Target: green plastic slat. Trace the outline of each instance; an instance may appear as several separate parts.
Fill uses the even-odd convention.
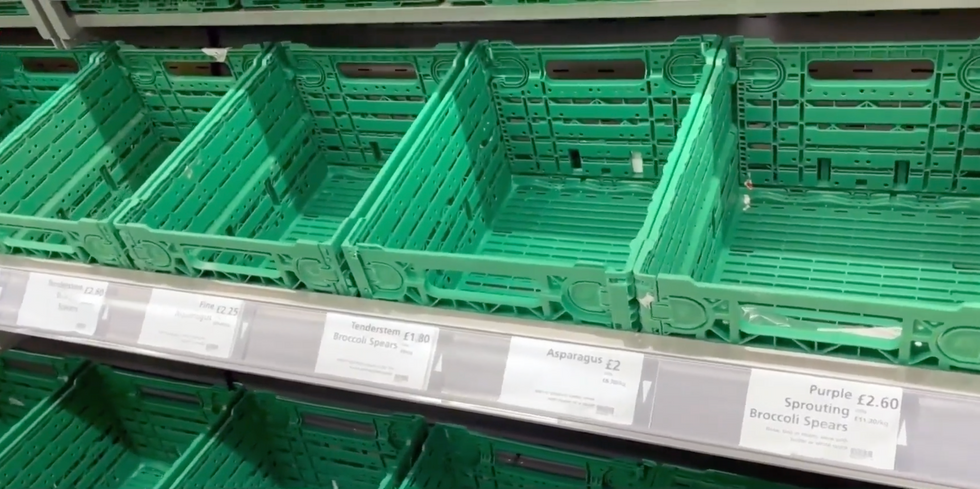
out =
[[[775,483],[760,479],[734,474],[712,470],[699,470],[665,464],[659,464],[655,479],[650,489],[676,489],[680,488],[693,489],[791,489],[795,487],[791,485]]]
[[[7,350],[0,355],[0,419],[0,447],[8,446],[30,423],[50,406],[84,363],[82,359],[57,357],[16,350]]]
[[[459,54],[455,47],[420,50],[338,50],[291,46],[270,46],[230,94],[159,171],[158,177],[135,198],[115,223],[138,268],[342,294],[356,294],[340,246],[352,223],[349,217],[360,213],[362,197],[438,86]],[[228,58],[233,66],[246,65],[238,59]]]
[[[718,44],[717,37],[680,38],[671,44],[561,47],[519,47],[505,43],[479,44],[467,58],[464,72],[426,121],[421,137],[417,137],[365,218],[360,220],[344,246],[362,296],[457,309],[633,329],[636,317],[630,269],[659,204],[653,197],[682,120],[699,97]]]
[[[299,10],[332,9],[375,8],[417,7],[439,5],[442,0],[406,0],[386,1],[362,0],[242,0],[242,7],[248,10]]]
[[[564,489],[602,489],[606,488],[627,489],[652,488],[656,470],[655,464],[648,462],[620,460],[570,452],[503,439],[485,436],[458,426],[436,425],[431,428],[421,454],[400,489],[481,489],[485,488],[506,489],[535,488]]]
[[[227,418],[228,405],[239,395],[225,386],[208,387],[143,376],[96,365],[79,375],[70,389],[24,431],[18,440],[0,452],[0,486],[30,489],[45,489],[56,487],[118,489],[147,489],[155,487],[172,471],[180,473],[206,442],[208,430]]]
[[[395,489],[409,469],[425,434],[425,421],[421,416],[373,414],[300,402],[261,392],[250,392],[233,409],[230,419],[210,441],[190,467],[168,487],[176,489],[338,489]]]
[[[113,14],[144,14],[167,13],[193,13],[213,11],[233,10],[239,8],[238,0],[67,0],[70,11],[77,13]]]
[[[114,265],[129,265],[121,244],[109,225],[110,214],[140,186],[234,82],[234,73],[226,77],[229,67],[212,74],[211,58],[197,50],[149,50],[109,47],[92,56],[91,62],[0,142],[0,170],[6,173],[0,184],[0,252]],[[43,89],[30,90],[37,98],[46,98],[56,77],[50,74]],[[25,115],[34,101],[17,106]]]
[[[980,197],[980,142],[975,99],[980,90],[980,42],[917,44],[816,45],[774,45],[770,42],[735,39],[734,51],[738,82],[733,73],[715,88],[712,100],[697,117],[699,131],[692,132],[678,163],[655,234],[661,238],[647,243],[636,271],[637,295],[651,307],[640,314],[644,331],[888,363],[980,371]]]
[[[10,2],[0,3],[0,16],[21,16],[28,15],[28,12],[26,8],[23,3],[19,2]]]

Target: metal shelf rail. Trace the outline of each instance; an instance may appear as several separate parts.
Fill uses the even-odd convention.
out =
[[[978,6],[975,0],[937,0],[930,2],[919,0],[829,0],[821,2],[806,2],[798,0],[645,0],[610,2],[585,2],[566,4],[540,4],[493,6],[454,6],[450,5],[388,8],[207,12],[199,13],[119,14],[73,14],[68,11],[64,0],[22,0],[31,15],[0,17],[0,28],[35,27],[45,39],[51,40],[57,48],[68,48],[85,40],[85,28],[189,26],[274,26],[291,25],[445,23],[510,21],[635,18],[803,13],[959,9],[974,9]]]
[[[601,329],[582,328],[433,309],[414,306],[133,271],[0,256],[0,332],[47,338],[213,367],[505,417],[778,466],[912,488],[980,488],[980,469],[971,455],[980,452],[980,382],[972,375],[839,360]]]

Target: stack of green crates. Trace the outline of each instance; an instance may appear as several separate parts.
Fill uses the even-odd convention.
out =
[[[232,10],[240,8],[238,0],[67,0],[68,7],[73,13],[92,14],[146,14],[169,13],[194,13],[214,11]]]
[[[213,436],[193,460],[192,465],[168,486],[177,489],[395,489],[408,471],[425,435],[426,423],[421,416],[374,414],[312,404],[280,397],[271,393],[249,392],[233,409],[230,419]]]
[[[225,387],[209,387],[134,374],[99,365],[87,369],[76,378],[68,391],[48,406],[45,412],[20,429],[16,440],[0,448],[0,487],[32,489],[53,488],[148,489],[161,486],[170,473],[181,473],[194,453],[208,441],[209,430],[227,418],[228,405],[240,394]]]
[[[443,81],[458,78],[460,52],[456,46],[414,50],[343,50],[315,49],[300,45],[268,46],[234,89],[171,156],[152,180],[125,205],[114,223],[138,269],[345,294],[356,293],[340,246],[352,223],[352,217],[373,200],[372,183],[387,160],[394,159],[403,136],[413,141],[414,122]]]
[[[13,443],[25,426],[29,425],[46,411],[63,391],[68,388],[69,383],[85,363],[80,359],[62,358],[16,350],[8,350],[0,354],[0,449]]]
[[[668,44],[557,47],[478,43],[466,59],[463,73],[424,121],[424,127],[393,166],[392,174],[365,216],[359,219],[344,246],[361,296],[533,318],[632,329],[638,319],[631,274],[641,242],[648,234],[661,203],[663,176],[669,173],[668,157],[715,70],[717,37],[682,38]]]
[[[235,70],[198,50],[151,50],[101,45],[93,56],[76,55],[78,65],[88,60],[71,79],[59,73],[39,77],[26,75],[28,58],[18,50],[19,63],[10,58],[6,63],[12,82],[3,81],[3,95],[11,97],[2,115],[13,122],[24,119],[0,141],[0,169],[5,175],[0,185],[0,252],[122,266],[130,263],[109,221],[113,212],[138,189],[235,82]],[[64,86],[51,94],[57,82]],[[34,111],[40,99],[48,99]]]
[[[920,44],[808,45],[775,45],[766,41],[733,39],[734,67],[705,99],[667,187],[666,203],[636,266],[636,291],[644,305],[640,320],[644,331],[889,363],[980,371],[980,119],[975,100],[980,93],[978,42]]]

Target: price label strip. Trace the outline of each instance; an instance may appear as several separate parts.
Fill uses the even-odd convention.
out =
[[[355,316],[341,313],[327,313],[326,320],[314,373],[343,377],[349,379],[419,390],[426,390],[440,330],[433,326],[393,320]]]
[[[243,300],[209,296],[162,289],[153,289],[138,340],[139,345],[178,351],[219,358],[230,358],[238,337],[243,309]]]
[[[30,273],[27,281],[25,293],[17,318],[17,325],[28,328],[90,336],[95,334],[102,311],[109,282],[39,273]]]
[[[643,355],[639,353],[527,338],[512,337],[499,402],[526,408],[626,425],[632,424],[642,375]]]
[[[902,388],[757,369],[752,369],[742,424],[740,443],[742,447],[789,456],[799,456],[859,465],[886,470],[894,469],[901,419],[903,392]]]

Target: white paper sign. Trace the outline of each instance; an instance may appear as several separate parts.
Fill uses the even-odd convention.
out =
[[[617,424],[632,424],[642,373],[643,355],[639,353],[527,338],[512,337],[510,345],[501,394],[498,400],[503,403],[538,410],[553,412],[571,416],[590,418]]]
[[[742,424],[740,443],[742,447],[789,456],[808,457],[889,470],[894,468],[896,449],[901,420],[903,392],[902,388],[757,369],[752,369]]]
[[[138,345],[181,351],[201,355],[223,358],[230,358],[239,330],[243,307],[243,300],[203,295],[162,289],[153,289],[138,341]]]
[[[95,335],[109,282],[31,272],[29,275],[22,304],[18,312],[17,324],[24,327],[89,336]]]
[[[385,319],[355,316],[341,313],[328,313],[326,319],[315,369],[315,373],[420,390],[426,389],[439,332],[437,327],[420,324]]]

